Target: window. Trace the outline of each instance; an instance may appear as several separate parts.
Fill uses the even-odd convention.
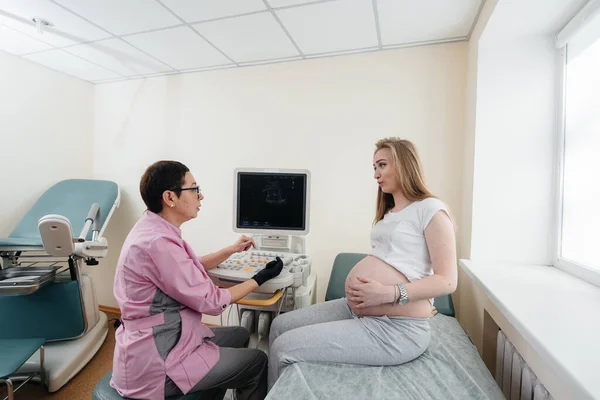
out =
[[[577,274],[600,285],[600,29],[600,18],[594,18],[593,23],[598,25],[592,29],[579,30],[579,34],[566,43],[566,61],[564,73],[564,101],[563,108],[564,126],[562,146],[562,165],[559,222],[559,238],[556,265],[572,271],[576,269]]]

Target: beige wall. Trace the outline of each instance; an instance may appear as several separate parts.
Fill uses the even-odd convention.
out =
[[[462,223],[458,232],[458,250],[459,258],[470,258],[471,252],[471,241],[473,198],[474,161],[477,105],[478,57],[479,41],[497,3],[497,0],[487,0],[484,4],[477,23],[473,31],[468,44],[468,55],[466,89],[465,122],[464,136],[463,140],[464,146],[463,171],[461,208],[462,214]],[[478,349],[482,354],[483,320],[483,295],[468,276],[459,267],[458,282],[458,288],[453,297],[458,320],[463,328],[470,337]]]
[[[555,124],[556,106],[556,52],[549,33],[533,33],[516,37],[509,35],[508,16],[519,12],[510,6],[487,1],[469,45],[469,66],[466,113],[466,151],[463,182],[463,223],[466,229],[460,233],[460,256],[479,262],[500,261],[544,265],[551,264],[553,204],[555,190],[556,140]],[[459,271],[458,310],[458,320],[482,353],[484,318],[484,296],[463,271]],[[483,32],[486,21],[491,21],[497,29]]]
[[[100,305],[116,306],[112,291],[115,265],[124,237],[145,209],[138,193],[139,178],[147,165],[158,159],[178,159],[190,167],[206,196],[199,217],[183,226],[184,237],[199,254],[214,251],[234,241],[237,236],[232,229],[233,169],[239,167],[306,168],[312,173],[311,231],[307,239],[308,251],[318,276],[318,299],[323,300],[333,258],[340,252],[367,252],[370,248],[369,236],[374,212],[376,185],[372,175],[372,156],[375,140],[387,136],[401,136],[414,141],[420,150],[427,180],[432,190],[449,204],[462,229],[461,191],[465,95],[468,43],[457,43],[192,74],[187,74],[95,86],[94,135],[94,177],[118,181],[122,192],[122,202],[106,232],[111,248],[109,257],[93,270]]]

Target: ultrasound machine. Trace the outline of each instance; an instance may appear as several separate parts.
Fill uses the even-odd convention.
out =
[[[233,231],[252,236],[256,243],[256,248],[245,252],[236,253],[217,267],[207,271],[214,283],[221,287],[228,287],[246,281],[278,255],[284,263],[283,269],[279,276],[266,282],[254,292],[237,302],[236,307],[239,323],[250,331],[251,335],[250,345],[268,351],[268,338],[271,321],[280,313],[309,306],[316,303],[316,275],[312,269],[311,259],[307,254],[305,237],[309,232],[310,198],[310,172],[306,170],[274,169],[259,169],[239,168],[234,171],[234,214]]]

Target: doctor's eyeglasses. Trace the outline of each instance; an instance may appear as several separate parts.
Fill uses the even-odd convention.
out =
[[[197,195],[200,196],[201,192],[201,191],[200,187],[196,186],[195,187],[183,188],[176,188],[171,190],[174,191],[186,191],[191,190],[196,191]]]

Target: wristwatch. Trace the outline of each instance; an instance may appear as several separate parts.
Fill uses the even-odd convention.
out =
[[[397,285],[397,286],[399,290],[400,294],[396,303],[396,304],[400,305],[404,305],[408,303],[409,301],[406,289],[404,285],[404,284],[401,283]]]

